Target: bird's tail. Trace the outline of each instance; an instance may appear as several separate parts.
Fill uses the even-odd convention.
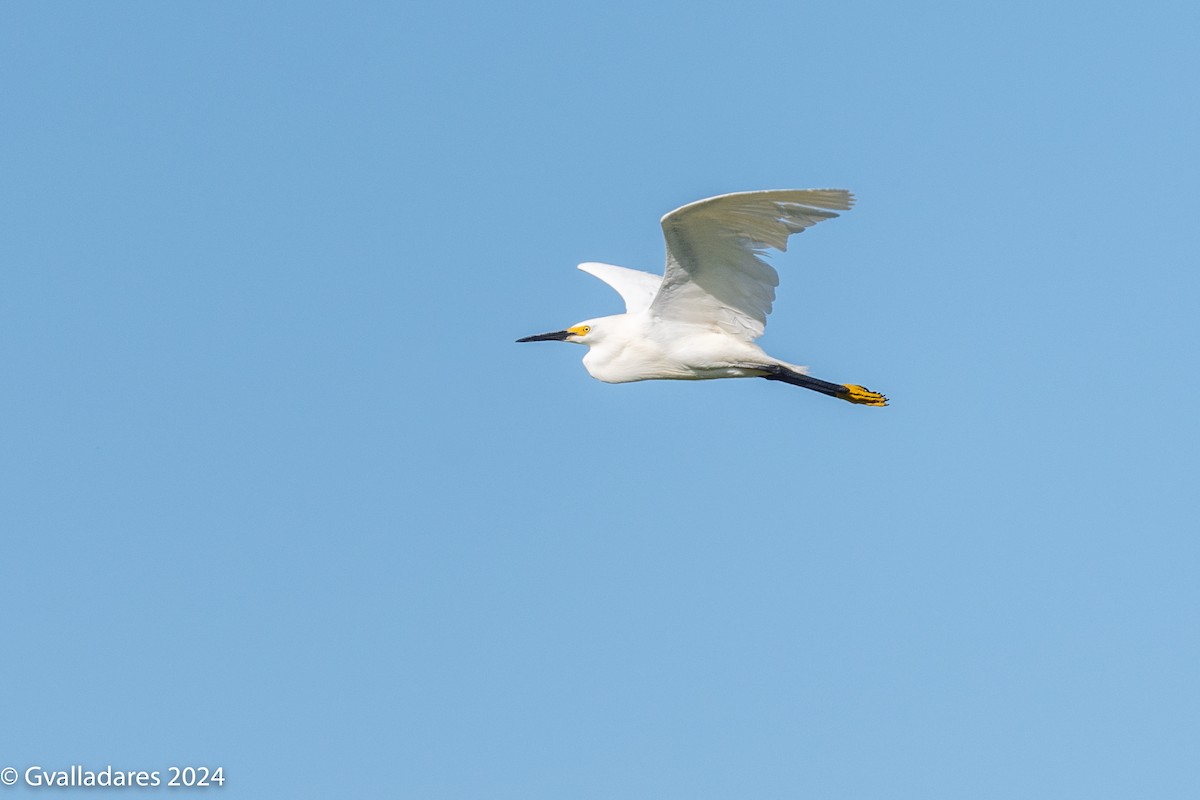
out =
[[[859,385],[834,383],[815,378],[781,365],[761,367],[769,373],[763,376],[768,380],[779,381],[811,390],[852,403],[880,407],[888,405],[888,397]]]

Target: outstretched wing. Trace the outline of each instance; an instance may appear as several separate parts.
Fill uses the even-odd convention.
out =
[[[651,304],[663,280],[661,276],[623,267],[595,262],[586,262],[578,265],[579,269],[593,275],[606,283],[618,292],[625,302],[627,313],[633,313],[646,310]]]
[[[715,324],[725,331],[752,341],[762,334],[775,297],[779,274],[761,258],[768,247],[786,251],[788,237],[823,220],[839,216],[830,209],[848,210],[854,201],[849,191],[834,189],[758,191],[727,194],[687,204],[665,215],[661,221],[667,248],[666,270],[650,310],[661,318],[704,324]]]

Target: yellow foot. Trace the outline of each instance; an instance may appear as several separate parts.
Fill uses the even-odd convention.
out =
[[[880,407],[888,405],[888,398],[881,394],[869,390],[862,386],[847,384],[844,388],[848,390],[848,394],[840,398],[852,403]]]

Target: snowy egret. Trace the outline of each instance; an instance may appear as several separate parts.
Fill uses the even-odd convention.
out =
[[[577,265],[618,291],[626,305],[626,313],[583,321],[564,330],[521,338],[518,342],[565,341],[589,346],[582,363],[593,377],[610,384],[655,379],[700,379],[759,377],[806,388],[856,404],[884,407],[888,398],[858,385],[833,383],[807,376],[807,368],[772,358],[753,342],[762,334],[775,297],[779,274],[761,258],[768,247],[786,251],[788,237],[821,221],[839,216],[831,209],[848,210],[854,201],[851,193],[840,189],[746,191],[722,195],[684,205],[660,219],[666,243],[666,268],[663,276],[593,261]]]

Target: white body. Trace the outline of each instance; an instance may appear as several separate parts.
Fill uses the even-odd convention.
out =
[[[761,376],[766,374],[752,365],[778,364],[803,373],[804,368],[774,359],[753,343],[731,335],[713,326],[658,320],[648,310],[596,319],[584,323],[593,329],[584,339],[596,336],[583,360],[583,364],[592,377],[608,383],[619,383],[655,379],[678,379],[689,380]]]

